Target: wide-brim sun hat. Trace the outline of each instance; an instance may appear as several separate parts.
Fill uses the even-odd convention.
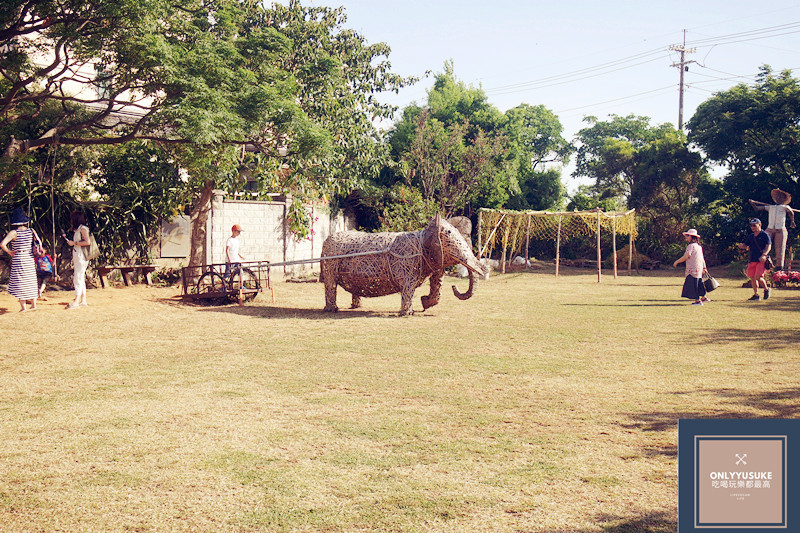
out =
[[[700,238],[700,236],[697,231],[696,229],[692,228],[685,232],[683,232],[683,235],[686,236],[691,236],[695,237]]]
[[[29,217],[27,216],[21,208],[18,207],[13,210],[11,218],[11,226],[20,225],[27,225],[30,221]]]
[[[773,200],[776,204],[780,204],[787,205],[791,202],[792,197],[791,197],[790,193],[777,188],[771,191],[771,196]]]

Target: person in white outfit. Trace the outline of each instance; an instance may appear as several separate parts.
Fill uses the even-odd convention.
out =
[[[89,262],[84,251],[84,247],[90,246],[90,235],[89,228],[86,226],[85,215],[81,212],[76,211],[71,213],[71,221],[73,232],[73,236],[70,240],[65,233],[62,236],[72,248],[73,276],[73,283],[75,291],[75,300],[69,304],[67,308],[72,309],[82,306],[88,306],[86,295],[86,281],[85,276]]]
[[[779,189],[772,189],[771,194],[774,204],[768,204],[750,199],[749,201],[755,210],[763,210],[768,212],[768,226],[764,231],[769,235],[772,241],[775,252],[775,267],[780,270],[784,269],[786,244],[788,239],[788,231],[786,227],[786,219],[788,215],[790,222],[790,228],[795,228],[794,211],[796,211],[787,205],[791,202],[791,195],[788,193]]]
[[[232,227],[232,235],[226,240],[225,255],[226,264],[225,271],[225,278],[227,279],[233,269],[240,267],[242,261],[246,259],[240,252],[240,244],[239,237],[243,230],[241,226],[235,223]]]

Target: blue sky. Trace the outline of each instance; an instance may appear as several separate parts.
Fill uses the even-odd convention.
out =
[[[345,6],[348,19],[346,26],[359,31],[370,42],[386,42],[392,49],[389,59],[395,72],[405,75],[421,75],[427,70],[441,72],[445,61],[453,59],[456,77],[468,84],[484,88],[491,103],[503,111],[521,104],[544,105],[559,115],[569,139],[583,126],[582,117],[591,114],[603,119],[611,113],[625,115],[632,113],[651,117],[654,123],[670,122],[677,125],[679,70],[671,65],[679,60],[679,53],[669,50],[670,45],[682,44],[684,28],[688,47],[698,49],[686,59],[695,61],[686,73],[684,121],[689,120],[695,108],[715,91],[724,90],[740,82],[751,82],[760,65],[767,63],[775,69],[800,69],[800,2],[783,0],[757,2],[736,0],[654,1],[603,0],[581,1],[495,0],[491,2],[470,0],[408,0],[393,2],[361,0],[310,0],[311,5]],[[433,78],[428,78],[396,95],[385,96],[383,100],[402,107],[414,101],[424,103]]]

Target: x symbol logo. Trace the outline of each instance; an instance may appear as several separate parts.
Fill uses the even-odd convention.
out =
[[[739,455],[740,454],[735,454],[737,458],[736,466],[737,465],[742,464],[746,465],[748,463],[744,460],[747,456],[746,452],[745,454]]]

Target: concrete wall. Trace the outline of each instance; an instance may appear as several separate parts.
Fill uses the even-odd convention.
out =
[[[207,230],[207,263],[225,263],[225,243],[231,235],[231,227],[235,224],[242,226],[243,231],[240,237],[240,253],[249,261],[268,261],[273,263],[320,257],[323,241],[332,233],[354,228],[354,221],[340,213],[332,218],[329,206],[316,204],[305,206],[312,221],[312,233],[309,238],[298,241],[288,229],[285,218],[290,199],[277,201],[257,201],[230,199],[221,191],[214,191]],[[161,257],[179,259],[184,252],[184,265],[188,260],[188,240],[191,235],[179,230],[184,226],[177,221],[162,223],[161,242]],[[294,274],[306,271],[319,271],[319,262],[285,267],[284,273]]]

